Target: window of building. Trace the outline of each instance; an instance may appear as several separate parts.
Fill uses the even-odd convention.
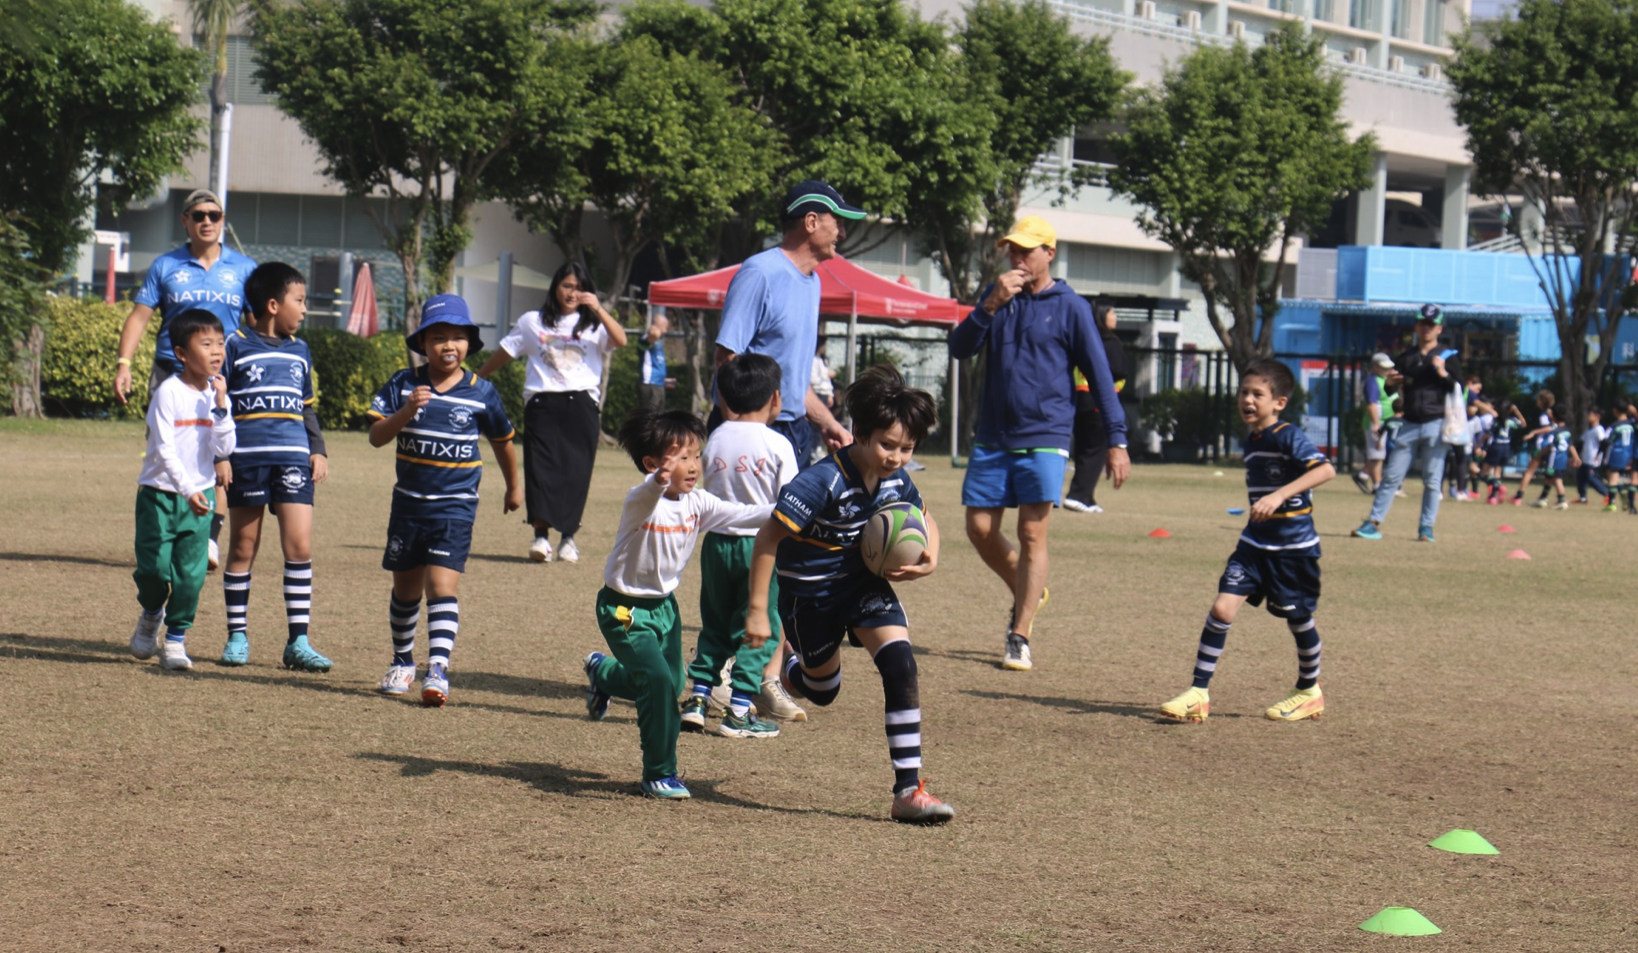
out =
[[[256,66],[254,51],[249,36],[229,36],[227,50],[227,91],[228,101],[237,105],[272,104],[273,98],[263,90],[253,77]],[[209,54],[209,47],[205,37],[196,35],[194,39],[195,46]],[[208,72],[203,87],[207,102],[210,92],[210,78]],[[207,70],[215,68],[213,61],[207,59]]]
[[[1335,0],[1314,0],[1314,11],[1313,16],[1314,20],[1324,22],[1333,22],[1335,14]]]
[[[1410,38],[1411,10],[1411,0],[1393,0],[1392,12],[1391,33],[1395,38],[1406,39]]]
[[[1299,12],[1298,5],[1298,0],[1268,0],[1269,8],[1276,11],[1292,14]]]
[[[1374,31],[1378,29],[1378,15],[1380,0],[1353,0],[1350,7],[1349,26],[1357,29]]]
[[[1444,26],[1446,11],[1446,0],[1424,0],[1424,18],[1422,40],[1425,44],[1435,46],[1445,46]]]

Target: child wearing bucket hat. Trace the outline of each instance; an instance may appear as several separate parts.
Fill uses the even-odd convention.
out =
[[[393,659],[377,690],[387,695],[406,695],[415,679],[414,645],[423,596],[427,604],[429,654],[421,692],[422,705],[440,708],[448,698],[450,656],[459,626],[458,588],[470,547],[472,525],[476,518],[482,467],[478,438],[488,438],[506,484],[504,513],[523,505],[513,441],[515,432],[494,386],[463,366],[466,356],[482,342],[465,300],[445,293],[425,301],[419,326],[406,337],[409,348],[427,357],[427,364],[399,371],[374,396],[368,415],[373,420],[368,438],[374,447],[396,442],[397,474],[383,566],[393,577],[390,613]]]

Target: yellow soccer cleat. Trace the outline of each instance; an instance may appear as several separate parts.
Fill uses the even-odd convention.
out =
[[[1323,695],[1320,686],[1316,685],[1311,688],[1295,690],[1292,694],[1265,711],[1265,717],[1271,720],[1282,721],[1299,721],[1305,719],[1317,719],[1323,714],[1325,707]]]
[[[1162,716],[1178,721],[1203,722],[1207,719],[1210,709],[1209,693],[1207,689],[1192,687],[1183,693],[1160,706],[1159,710]]]

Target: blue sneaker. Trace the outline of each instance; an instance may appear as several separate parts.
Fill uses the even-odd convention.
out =
[[[430,661],[423,679],[421,700],[424,707],[441,707],[446,703],[449,692],[449,684],[446,665],[440,661]]]
[[[284,648],[282,661],[285,668],[302,671],[325,673],[332,669],[332,661],[311,648],[305,635],[299,637]]]
[[[220,659],[221,664],[229,666],[242,666],[248,664],[250,655],[247,635],[245,631],[229,632],[228,640],[221,654]]]
[[[607,656],[603,653],[594,651],[585,658],[584,667],[588,682],[588,688],[586,692],[586,703],[588,718],[595,721],[603,720],[607,713],[611,696],[598,689],[595,673]],[[682,797],[688,796],[685,788]]]
[[[691,798],[691,794],[679,777],[675,776],[671,776],[650,781],[642,781],[640,785],[641,793],[646,797],[669,800],[682,800]]]
[[[1419,527],[1418,534],[1418,542],[1434,543],[1435,540],[1432,526],[1423,525]]]
[[[1351,535],[1358,538],[1373,540],[1379,540],[1383,538],[1379,528],[1374,522],[1367,518],[1360,526],[1352,531]]]

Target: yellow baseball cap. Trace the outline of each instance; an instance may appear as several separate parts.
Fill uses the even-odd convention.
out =
[[[1018,220],[1010,233],[998,241],[997,248],[1010,243],[1024,249],[1031,249],[1040,246],[1056,249],[1056,233],[1052,226],[1039,216],[1027,216]]]

